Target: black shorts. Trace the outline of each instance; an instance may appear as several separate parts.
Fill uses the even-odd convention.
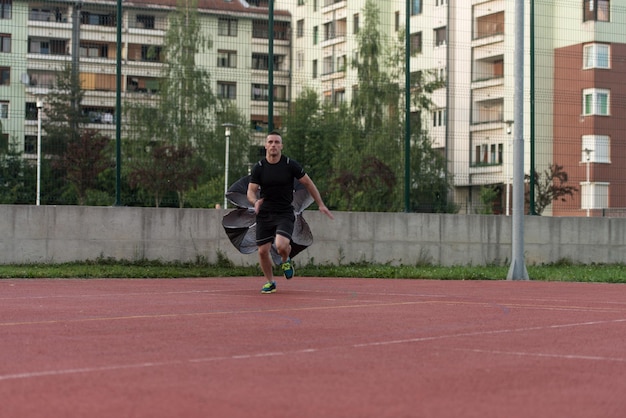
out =
[[[293,212],[278,213],[262,212],[258,212],[256,219],[256,243],[258,246],[263,245],[269,242],[273,242],[276,235],[281,235],[291,240],[292,234],[294,229],[295,217]]]

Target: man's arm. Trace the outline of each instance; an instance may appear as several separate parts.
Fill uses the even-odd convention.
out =
[[[247,193],[247,198],[249,202],[253,205],[255,213],[258,213],[260,206],[262,203],[262,199],[257,199],[259,189],[259,185],[254,183],[249,183]]]
[[[320,211],[330,218],[330,219],[334,219],[334,217],[330,211],[325,205],[321,196],[316,186],[310,177],[306,174],[301,178],[299,180],[300,183],[303,184],[318,206]]]

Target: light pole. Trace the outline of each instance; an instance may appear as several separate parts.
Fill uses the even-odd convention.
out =
[[[510,216],[510,197],[511,177],[509,172],[512,161],[508,161],[506,166],[506,170],[505,174],[506,178],[506,216]],[[509,137],[512,132],[512,126],[514,121],[510,120],[506,120],[506,132]],[[511,154],[510,151],[506,153],[508,158]],[[510,150],[510,146],[511,144],[509,139],[509,147],[506,147]]]
[[[586,217],[590,217],[591,198],[590,175],[590,155],[593,150],[586,148],[582,151],[585,153],[586,169],[586,204],[587,208]]]
[[[41,164],[42,146],[41,142],[42,120],[42,116],[43,100],[38,99],[36,103],[37,109],[37,117],[38,125],[37,132],[37,168],[36,191],[36,205],[39,206],[40,205],[41,185]]]
[[[222,125],[225,130],[225,138],[226,142],[225,149],[225,160],[224,183],[224,203],[223,207],[226,209],[228,200],[226,196],[228,189],[228,183],[229,161],[229,151],[231,131],[231,127],[233,127],[236,125],[229,123],[223,123]]]

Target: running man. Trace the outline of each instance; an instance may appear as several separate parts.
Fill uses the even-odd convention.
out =
[[[292,204],[294,188],[294,179],[298,180],[307,190],[318,206],[320,211],[333,220],[333,215],[324,203],[318,190],[314,183],[298,162],[282,155],[283,144],[281,135],[273,130],[267,137],[265,143],[266,157],[253,166],[247,193],[247,199],[253,204],[256,215],[256,243],[258,247],[260,263],[266,282],[260,293],[272,293],[276,291],[276,283],[273,277],[273,269],[270,251],[273,242],[282,261],[281,268],[286,278],[291,279],[294,275],[294,266],[289,256],[291,251],[291,238],[294,228],[295,216]]]

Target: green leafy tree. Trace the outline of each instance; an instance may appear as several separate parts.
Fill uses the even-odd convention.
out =
[[[214,188],[205,188],[206,184],[215,182],[218,176],[224,182],[225,147],[224,122],[235,125],[231,130],[229,160],[229,179],[236,180],[247,172],[250,139],[247,129],[248,122],[230,101],[216,98],[211,89],[211,74],[196,63],[196,57],[206,54],[212,47],[212,41],[204,34],[198,18],[197,0],[178,1],[177,10],[170,15],[170,23],[163,46],[163,55],[167,58],[160,78],[158,94],[148,103],[128,103],[125,110],[130,126],[125,146],[129,160],[125,172],[135,188],[143,189],[153,196],[159,195],[155,202],[160,202],[173,184],[179,189],[168,192],[178,194],[179,205],[213,201],[216,197],[198,195],[199,191],[192,192],[196,186],[207,193]],[[167,182],[160,182],[143,174],[151,170],[147,164],[160,164],[153,152],[163,146],[173,146],[169,152],[192,150],[186,165],[194,169],[181,175],[187,181],[176,181],[173,177]],[[193,197],[190,201],[185,201],[190,192]]]
[[[42,203],[72,203],[85,204],[87,191],[99,188],[98,179],[100,173],[112,165],[112,153],[109,147],[110,139],[92,130],[84,129],[88,119],[82,109],[82,102],[85,94],[75,70],[68,64],[58,73],[53,87],[46,97],[46,104],[43,110],[45,116],[42,125],[45,135],[42,139]]]
[[[560,200],[565,203],[567,196],[573,197],[574,192],[578,191],[577,187],[566,185],[568,178],[568,174],[563,169],[563,165],[554,164],[550,164],[549,167],[540,174],[535,171],[535,211],[537,215],[541,215],[547,206],[549,206],[553,201]],[[525,201],[528,205],[530,201],[530,191],[526,189],[525,196]],[[526,182],[530,180],[530,175],[525,175]]]
[[[22,153],[16,150],[18,142],[15,138],[9,145],[7,152],[0,154],[0,204],[32,204],[36,198],[36,168],[23,159]]]
[[[159,207],[164,196],[171,191],[178,194],[179,207],[184,207],[185,200],[183,191],[189,190],[197,186],[201,168],[194,156],[194,149],[188,144],[176,145],[162,145],[154,147],[150,153],[151,159],[144,162],[142,166],[138,166],[130,173],[129,180],[131,186],[135,187],[139,185],[153,194],[155,206]]]
[[[95,130],[91,129],[82,130],[80,137],[76,140],[69,141],[63,154],[57,159],[51,160],[54,167],[66,173],[66,178],[76,194],[79,206],[85,204],[87,193],[90,189],[97,189],[98,185],[99,175],[107,169],[113,167],[113,162],[111,158],[111,139]]]

